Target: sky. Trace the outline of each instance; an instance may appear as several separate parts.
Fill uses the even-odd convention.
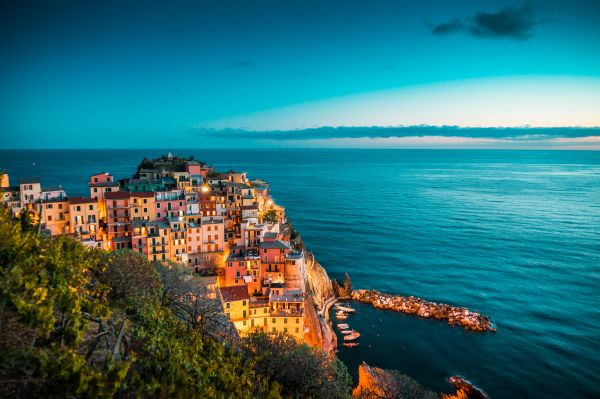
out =
[[[328,147],[471,148],[555,148],[600,149],[600,71],[600,1],[443,0],[197,1],[2,1],[0,15],[0,147],[9,148]],[[574,126],[578,129],[535,129]]]

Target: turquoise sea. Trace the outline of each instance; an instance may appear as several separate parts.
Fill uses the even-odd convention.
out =
[[[269,180],[275,200],[286,207],[292,222],[332,277],[340,279],[348,271],[355,287],[419,296],[427,299],[472,308],[493,318],[498,333],[470,333],[442,322],[376,310],[357,304],[358,314],[347,321],[362,333],[360,348],[341,348],[339,355],[354,373],[361,360],[379,367],[399,369],[435,390],[450,390],[445,378],[459,373],[483,389],[493,398],[591,398],[600,396],[600,152],[573,151],[349,150],[167,150],[0,151],[0,167],[7,170],[15,182],[18,176],[38,175],[46,185],[63,184],[70,195],[86,195],[88,175],[106,170],[120,178],[132,175],[140,159],[170,152],[211,162],[216,168],[245,170],[253,177]]]

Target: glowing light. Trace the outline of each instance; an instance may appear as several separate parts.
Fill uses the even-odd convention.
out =
[[[209,187],[205,185],[204,185],[201,190],[203,191],[201,192],[207,193],[209,191]]]

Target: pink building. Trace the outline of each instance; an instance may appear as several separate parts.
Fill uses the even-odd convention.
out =
[[[165,221],[169,218],[183,216],[186,210],[186,205],[185,194],[180,191],[171,191],[167,192],[155,192],[155,199],[156,221]]]

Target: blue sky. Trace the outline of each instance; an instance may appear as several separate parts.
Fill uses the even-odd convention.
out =
[[[596,1],[331,1],[139,1],[84,2],[80,1],[2,2],[0,16],[0,88],[0,132],[3,148],[168,147],[173,145],[194,147],[331,146],[374,146],[373,139],[326,137],[311,141],[266,139],[255,130],[289,130],[327,126],[449,125],[472,126],[570,125],[598,126],[600,103],[600,3]],[[514,108],[524,92],[537,94],[530,101],[544,106],[515,116]],[[487,96],[488,109],[476,109],[471,105],[479,92]],[[250,130],[245,134],[231,134],[228,128]],[[419,97],[418,109],[406,106]],[[392,145],[428,146],[422,142]],[[594,131],[584,130],[582,136],[597,136]],[[500,143],[480,143],[476,146],[496,146]],[[443,112],[453,103],[454,112]],[[387,103],[387,114],[379,111]]]

